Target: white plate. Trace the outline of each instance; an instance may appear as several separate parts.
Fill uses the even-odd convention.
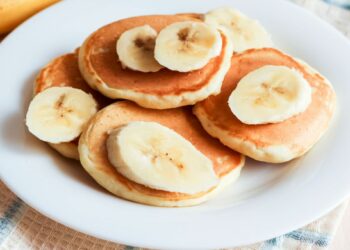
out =
[[[350,70],[349,66],[350,44],[341,34],[309,13],[288,2],[279,0],[218,0],[214,1],[198,0],[174,1],[160,0],[140,1],[136,0],[120,1],[111,0],[95,1],[78,0],[62,2],[33,17],[8,36],[0,45],[0,65],[1,73],[0,112],[2,138],[0,144],[0,158],[1,178],[18,196],[35,209],[61,223],[85,233],[124,244],[158,248],[216,248],[243,245],[271,238],[302,226],[331,210],[350,193],[350,169],[349,165],[350,141],[350,116],[341,110],[350,107]],[[212,8],[227,5],[235,7],[252,17],[258,18],[272,34],[274,42],[290,54],[302,58],[323,72],[334,84],[338,97],[339,112],[328,133],[314,149],[304,157],[283,165],[272,165],[248,161],[239,181],[212,201],[196,207],[178,209],[160,208],[141,205],[119,199],[104,191],[75,162],[63,159],[46,145],[33,138],[25,129],[24,116],[31,96],[33,80],[39,69],[55,56],[74,50],[95,29],[114,20],[129,16],[159,13],[204,12]]]

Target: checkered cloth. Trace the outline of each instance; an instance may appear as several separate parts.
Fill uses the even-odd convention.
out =
[[[0,249],[96,249],[134,249],[133,247],[125,246],[95,238],[78,232],[64,226],[42,215],[27,205],[17,197],[0,181]],[[296,230],[276,238],[272,239],[249,246],[241,247],[234,249],[251,250],[290,249],[326,249],[329,245],[335,233],[347,205],[347,201],[327,215],[308,225],[301,229]],[[332,7],[319,0],[293,0],[298,4],[302,5],[316,13],[330,22],[350,38],[350,12],[336,7]]]

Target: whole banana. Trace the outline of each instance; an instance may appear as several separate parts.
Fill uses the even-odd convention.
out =
[[[0,34],[6,33],[10,31],[26,19],[42,9],[60,0],[0,0]]]

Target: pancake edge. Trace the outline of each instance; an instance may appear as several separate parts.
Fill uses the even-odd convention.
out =
[[[302,66],[303,66],[304,70],[311,75],[320,77],[321,79],[322,77],[323,82],[328,85],[328,86],[332,88],[333,92],[334,90],[333,85],[331,83],[326,77],[322,75],[319,71],[312,67],[307,63],[303,60],[299,58],[293,57],[287,54],[287,55],[291,57],[296,61]]]
[[[332,116],[329,118],[328,123],[316,138],[314,142],[310,145],[308,145],[301,150],[293,150],[289,147],[285,145],[274,145],[266,147],[259,147],[251,141],[240,139],[236,137],[232,137],[227,131],[219,127],[214,124],[207,118],[206,113],[198,104],[193,107],[193,112],[198,119],[205,130],[209,134],[215,138],[219,139],[221,143],[222,143],[230,148],[247,156],[258,161],[266,162],[271,163],[283,163],[299,157],[306,153],[317,143],[327,130],[334,114],[334,111],[336,107],[336,95],[332,85],[329,80],[322,75],[315,69],[301,59],[294,59],[302,65],[306,71],[312,75],[317,75],[322,78],[322,83],[330,87],[334,95],[334,97],[331,104]]]
[[[62,60],[61,58],[70,54],[71,53],[65,53],[65,54],[58,56],[53,59],[46,64],[45,66],[41,68],[39,72],[36,76],[34,81],[33,90],[33,97],[37,94],[41,92],[39,91],[38,90],[39,86],[42,85],[46,85],[44,80],[42,79],[46,79],[48,74],[48,72],[47,74],[48,69],[61,60]]]
[[[79,143],[78,149],[81,163],[83,167],[96,182],[105,189],[111,193],[121,198],[131,201],[143,204],[162,207],[177,207],[192,206],[197,205],[204,202],[208,200],[221,191],[226,187],[234,182],[239,178],[242,167],[243,168],[245,161],[245,156],[240,154],[240,164],[229,172],[220,178],[220,181],[218,185],[210,191],[206,193],[201,196],[192,198],[188,198],[181,200],[174,200],[152,196],[143,193],[136,190],[130,190],[127,186],[122,183],[118,181],[110,181],[110,176],[104,172],[98,170],[98,166],[95,165],[93,161],[91,161],[89,156],[90,152],[88,148],[84,133],[80,138]]]
[[[223,49],[225,50],[222,61],[218,71],[213,74],[205,86],[195,91],[187,91],[177,95],[172,94],[166,95],[147,94],[132,90],[111,88],[100,78],[92,66],[91,63],[86,61],[86,50],[87,44],[90,38],[94,33],[89,36],[84,42],[79,51],[79,67],[82,75],[91,88],[97,90],[104,95],[112,99],[125,99],[130,100],[145,108],[160,109],[166,109],[179,107],[188,105],[192,105],[206,98],[211,95],[215,95],[220,93],[222,84],[225,76],[229,69],[231,64],[231,57],[233,53],[233,45],[228,36],[224,30],[219,30],[225,37],[226,41],[226,45]]]
[[[219,126],[215,126],[207,117],[205,111],[204,112],[200,106],[194,105],[193,112],[200,122],[205,131],[213,137],[219,139],[221,143],[230,148],[253,159],[260,161],[274,163],[280,163],[288,161],[296,157],[294,153],[286,146],[282,145],[277,145],[265,147],[259,147],[255,144],[253,142],[233,137],[230,133],[225,130],[220,128]]]

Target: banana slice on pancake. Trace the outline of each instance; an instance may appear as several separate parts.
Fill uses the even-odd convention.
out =
[[[113,99],[126,99],[135,102],[141,106],[154,109],[167,109],[190,105],[220,92],[222,81],[230,65],[230,59],[233,53],[231,41],[225,33],[207,25],[197,18],[185,15],[151,15],[149,16],[139,16],[120,20],[101,27],[88,37],[79,50],[79,66],[84,79],[94,88],[104,95]],[[144,25],[148,25],[158,32],[155,47],[155,58],[164,68],[156,72],[146,73],[134,70],[126,70],[116,55],[116,42],[125,31]],[[162,35],[162,32],[169,32],[174,39],[169,41],[169,37]],[[182,47],[193,54],[177,52]],[[179,23],[185,23],[184,30],[178,27]],[[207,61],[211,57],[216,54],[219,49],[220,54]],[[204,27],[200,35],[196,35],[197,31],[202,29]],[[178,34],[180,30],[180,38],[187,41],[180,41]],[[181,72],[176,70],[185,70],[190,72]],[[221,48],[216,47],[221,41]],[[202,67],[197,70],[192,70],[197,67]],[[219,32],[220,39],[216,39]]]
[[[221,52],[222,44],[221,36],[218,30],[206,24],[201,22],[186,21],[182,22],[173,23],[161,30],[156,40],[155,51],[155,58],[160,64],[171,70],[182,72],[187,72],[199,69],[203,67],[214,57],[218,56]]]
[[[305,154],[322,136],[329,126],[336,106],[336,96],[334,90],[328,80],[316,73],[307,66],[298,62],[291,57],[273,48],[265,48],[261,49],[252,49],[232,55],[231,67],[226,77],[219,95],[212,96],[194,106],[194,113],[199,119],[205,130],[214,137],[219,139],[223,144],[256,160],[274,163],[286,162]],[[239,86],[245,77],[265,67],[269,69],[272,65],[277,66],[272,69],[278,69],[282,66],[290,69],[281,68],[288,73],[280,75],[280,70],[272,71],[268,74],[262,74],[261,79],[255,76],[250,83]],[[262,124],[248,124],[241,121],[244,114],[250,123],[259,123],[263,121],[284,120],[279,122]],[[295,112],[299,109],[299,113],[284,119],[294,113],[284,109],[284,104],[288,104],[292,101],[291,110]],[[236,104],[232,105],[231,93],[235,93],[237,88],[243,88],[236,93],[240,98],[235,99]],[[311,101],[307,106],[309,91],[302,78],[306,80],[311,90]],[[277,113],[270,101],[278,107],[283,104]],[[299,71],[303,75],[300,79]],[[288,75],[292,75],[291,79],[287,77]],[[262,82],[266,82],[264,87]],[[233,114],[232,109],[236,115]]]
[[[218,184],[219,179],[214,172],[212,163],[204,154],[199,151],[187,140],[171,129],[156,122],[150,122],[136,121],[115,129],[109,136],[107,143],[108,154],[110,162],[116,167],[118,171],[129,179],[146,186],[157,189],[166,191],[193,194],[209,190]]]
[[[239,52],[252,48],[272,47],[273,45],[272,41],[270,36],[262,25],[256,20],[250,18],[246,16],[240,12],[234,9],[227,7],[223,7],[210,11],[204,15],[204,21],[209,24],[218,27],[225,28],[227,31],[233,43],[234,47],[234,51]]]
[[[252,125],[270,123],[275,123],[283,121],[306,110],[311,101],[311,87],[300,72],[294,69],[284,66],[266,65],[249,73],[239,81],[238,85],[231,94],[228,100],[228,104],[232,112],[241,122]]]
[[[34,84],[34,96],[49,88],[56,87],[70,87],[74,88],[79,89],[87,93],[92,95],[98,104],[99,108],[101,108],[112,102],[108,98],[90,88],[83,78],[79,70],[78,61],[78,53],[79,49],[76,49],[74,53],[70,53],[64,54],[55,58],[42,68],[36,78]],[[78,145],[78,140],[76,139],[68,142],[56,143],[47,143],[62,155],[68,158],[79,160],[79,155],[77,147]]]
[[[154,57],[154,52],[155,40],[158,32],[148,25],[144,25],[130,29],[124,32],[120,37],[117,42],[117,46],[116,47],[118,56],[123,66],[137,71],[144,72],[156,72],[160,70],[163,66],[156,61]]]
[[[38,138],[43,141],[54,143],[68,142],[73,140],[79,136],[82,131],[85,124],[97,111],[97,104],[92,96],[79,89],[68,87],[53,87],[45,90],[36,95],[30,103],[26,117],[26,124],[30,132]]]
[[[180,108],[164,110],[156,110],[143,108],[134,103],[127,101],[121,101],[110,105],[99,111],[87,124],[79,140],[79,151],[81,163],[86,171],[102,186],[112,193],[122,198],[141,203],[159,206],[190,206],[202,203],[236,180],[244,163],[244,156],[226,147],[206,133],[192,113],[191,108]]]

